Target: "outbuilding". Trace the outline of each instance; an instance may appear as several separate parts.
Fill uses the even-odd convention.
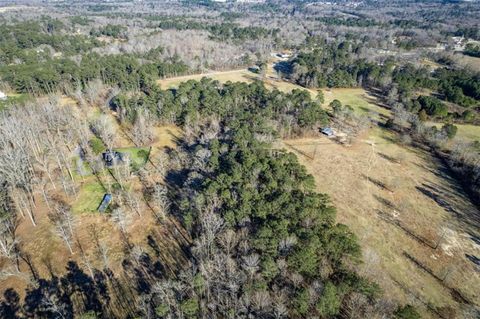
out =
[[[331,137],[335,136],[335,134],[332,128],[328,127],[324,127],[326,128],[322,128],[321,131],[324,134],[329,137]]]
[[[113,199],[112,194],[105,194],[100,205],[99,204],[98,210],[100,213],[104,213],[108,207],[112,200]]]

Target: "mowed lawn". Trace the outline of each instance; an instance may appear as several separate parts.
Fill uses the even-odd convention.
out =
[[[77,198],[72,203],[72,212],[76,214],[88,213],[92,213],[96,212],[106,192],[105,188],[100,183],[94,175],[90,175],[82,182],[78,194]]]
[[[324,95],[325,101],[324,105],[327,106],[334,100],[339,100],[344,106],[349,105],[356,111],[360,113],[372,113],[370,112],[381,114],[385,116],[389,116],[390,112],[387,108],[380,106],[372,95],[362,88],[334,88],[332,89],[323,89],[322,91]]]

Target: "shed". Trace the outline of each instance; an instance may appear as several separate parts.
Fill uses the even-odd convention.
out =
[[[282,52],[277,54],[278,57],[283,59],[287,59],[291,57],[291,55],[287,53]]]
[[[122,153],[117,151],[109,150],[103,153],[102,154],[102,158],[105,163],[105,164],[107,167],[111,167],[116,165],[122,162],[124,162],[125,156],[126,155]]]
[[[112,194],[107,194],[109,193],[105,194],[100,205],[99,204],[98,210],[99,212],[104,213],[105,211],[108,207],[112,200]]]
[[[321,132],[329,137],[333,137],[335,134],[332,128],[328,127],[326,127],[321,129]]]

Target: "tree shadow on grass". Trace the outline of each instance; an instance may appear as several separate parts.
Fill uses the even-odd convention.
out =
[[[3,299],[4,299],[0,304],[0,318],[18,318],[19,316],[19,312],[21,308],[20,305],[20,299],[19,295],[14,289],[10,288],[4,292]]]
[[[468,254],[465,254],[466,258],[468,259],[477,266],[477,271],[480,271],[480,258],[479,258],[476,256]]]
[[[50,279],[39,279],[30,287],[26,291],[26,295],[22,306],[17,292],[12,289],[6,289],[3,300],[0,304],[0,318],[73,318],[80,313],[91,312],[99,314],[104,314],[106,318],[111,316],[109,309],[112,291],[108,287],[107,277],[102,271],[94,269],[94,274],[93,278],[85,273],[74,260],[67,263],[67,273],[61,277],[54,276]]]
[[[448,189],[443,186],[436,184],[432,184],[422,183],[421,186],[416,186],[417,190],[434,201],[440,206],[455,217],[470,229],[478,229],[480,226],[480,213],[475,206],[471,205],[467,198],[459,197],[452,195],[451,189]],[[466,203],[462,201],[467,201]]]

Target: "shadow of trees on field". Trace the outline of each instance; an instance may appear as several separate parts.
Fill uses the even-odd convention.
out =
[[[480,212],[474,206],[462,201],[469,199],[459,198],[453,194],[452,189],[447,189],[446,187],[436,184],[432,184],[422,183],[421,186],[416,186],[417,190],[434,201],[440,206],[470,228],[476,228],[480,227]]]
[[[27,288],[24,302],[21,303],[19,293],[13,289],[6,290],[0,303],[0,318],[72,318],[84,313],[94,313],[99,318],[131,318],[139,315],[137,308],[137,301],[143,296],[150,293],[153,285],[157,281],[166,277],[166,268],[160,257],[160,247],[153,236],[146,239],[150,246],[156,247],[153,258],[148,252],[130,255],[122,261],[122,271],[114,273],[112,269],[90,269],[88,273],[81,269],[75,261],[69,261],[66,267],[66,273],[61,276],[53,276],[48,279],[43,278],[35,281]]]
[[[476,256],[468,254],[465,255],[467,259],[468,259],[477,266],[477,270],[480,271],[480,258],[479,258]]]
[[[382,158],[394,164],[399,164],[400,161],[396,158],[394,157],[381,152],[377,152],[376,154],[380,156]]]

